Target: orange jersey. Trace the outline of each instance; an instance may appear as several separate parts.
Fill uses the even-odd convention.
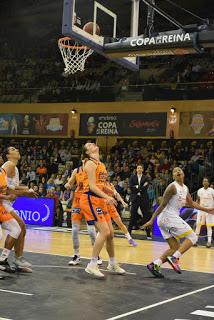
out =
[[[81,193],[79,194],[83,193],[83,186],[84,172],[82,168],[83,167],[79,167],[77,170],[76,177],[75,175],[76,181],[76,188],[75,193]]]
[[[90,160],[92,161],[97,165],[96,172],[96,182],[95,182],[97,187],[102,191],[106,183],[108,175],[107,172],[105,165],[101,162],[94,160]],[[85,172],[83,182],[83,186],[84,192],[88,192],[90,190],[89,185],[89,183],[88,178],[86,173]]]
[[[7,176],[5,170],[2,168],[0,168],[0,192],[3,193],[6,191],[7,187]]]
[[[0,193],[2,193],[4,194],[7,188],[7,176],[5,171],[2,167],[0,170]],[[2,203],[0,203],[0,222],[5,222],[12,219],[13,218],[11,214],[6,210]]]

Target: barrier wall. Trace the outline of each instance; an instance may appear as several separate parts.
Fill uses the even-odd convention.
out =
[[[182,122],[185,117],[184,113],[188,112],[197,114],[205,112],[205,111],[213,113],[214,111],[214,100],[195,100],[191,101],[163,101],[121,102],[88,103],[83,103],[41,104],[0,104],[0,114],[22,114],[26,115],[39,114],[49,114],[49,118],[52,113],[54,119],[56,114],[68,114],[68,128],[66,129],[66,133],[59,135],[62,137],[70,137],[74,134],[77,139],[79,136],[80,118],[80,114],[101,113],[105,115],[109,113],[113,114],[116,113],[144,113],[163,112],[167,112],[167,122],[166,135],[157,137],[160,138],[169,138],[173,130],[174,138],[188,138],[192,137],[203,138],[208,138],[207,132],[202,130],[200,134],[192,134],[190,137],[190,133],[187,129],[184,136],[184,130],[179,130],[180,112],[183,112]],[[176,108],[176,123],[172,124],[169,124],[170,117],[170,113],[169,111],[172,106]],[[203,124],[199,117],[196,116],[192,127],[197,126],[197,121],[201,122],[199,126]],[[191,126],[191,120],[186,120],[184,126]],[[106,137],[103,137],[99,140],[106,145]],[[52,131],[48,136],[60,136]],[[112,145],[116,138],[112,138],[108,143]],[[74,115],[70,112],[74,109],[78,112]],[[42,134],[36,133],[36,136],[47,136]],[[35,136],[30,134],[31,132],[27,136]],[[144,136],[149,138],[152,136]],[[55,120],[51,120],[57,122],[56,118]],[[211,119],[209,115],[208,119]]]
[[[53,226],[55,209],[54,211],[54,199],[46,198],[34,198],[18,197],[15,202],[13,206],[17,214],[23,219],[25,223],[31,225],[46,226]]]

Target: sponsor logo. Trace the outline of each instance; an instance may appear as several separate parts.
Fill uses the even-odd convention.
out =
[[[34,222],[45,222],[49,219],[50,215],[50,210],[49,208],[45,203],[44,206],[46,208],[46,212],[42,214],[38,211],[26,210],[19,209],[21,210],[15,210],[16,212],[24,221],[29,222],[33,221]]]
[[[118,135],[118,131],[116,122],[109,121],[111,122],[98,122],[98,124],[96,132],[97,135]]]
[[[72,208],[72,213],[76,213],[79,214],[80,212],[80,208]]]
[[[103,212],[101,208],[96,208],[96,212],[99,214],[97,215],[102,214],[103,214]]]
[[[189,33],[185,33],[187,34],[180,34],[166,35],[162,35],[155,37],[147,38],[149,37],[143,38],[135,38],[130,41],[130,45],[133,47],[142,46],[159,45],[173,43],[178,43],[187,41],[191,41],[191,38]]]

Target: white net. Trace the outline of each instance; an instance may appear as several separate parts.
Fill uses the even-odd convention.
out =
[[[80,45],[72,39],[67,37],[58,40],[58,46],[59,48],[64,61],[65,66],[64,71],[67,74],[73,74],[79,71],[84,72],[86,59],[93,53],[93,50],[85,46]]]

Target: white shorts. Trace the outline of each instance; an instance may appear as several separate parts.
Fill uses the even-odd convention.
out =
[[[1,203],[3,203],[4,207],[7,211],[7,212],[11,213],[9,212],[14,211],[13,204],[14,203],[9,202],[11,201],[5,200]]]
[[[214,215],[207,213],[203,211],[199,211],[199,209],[197,215],[196,225],[200,225],[200,226],[204,225],[209,226],[214,226]]]
[[[160,229],[162,235],[164,239],[168,239],[173,237],[178,239],[187,237],[194,232],[190,226],[179,216],[170,217],[165,214],[164,214],[159,217],[157,223]]]

